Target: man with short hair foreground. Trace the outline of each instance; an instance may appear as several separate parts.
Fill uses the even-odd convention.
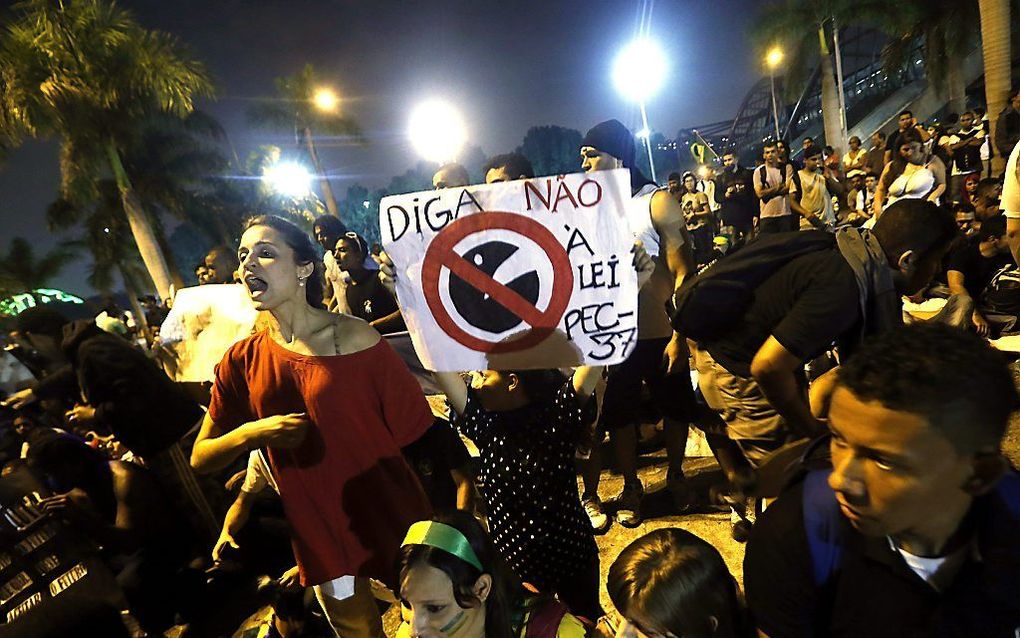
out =
[[[975,335],[939,324],[916,324],[891,331],[867,344],[839,370],[828,416],[832,470],[810,472],[803,482],[788,489],[764,513],[752,531],[743,566],[747,600],[762,635],[777,638],[798,636],[967,636],[1012,637],[1020,633],[1020,477],[1009,468],[1000,450],[1007,425],[1019,399],[1006,359]]]

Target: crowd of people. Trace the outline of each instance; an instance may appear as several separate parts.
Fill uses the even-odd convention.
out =
[[[1002,442],[1019,397],[1008,358],[985,339],[1011,334],[1020,315],[1018,300],[1020,97],[1000,118],[996,150],[1012,156],[1005,176],[988,176],[988,135],[975,112],[963,113],[952,127],[924,126],[905,110],[890,136],[876,131],[867,150],[854,136],[845,152],[804,139],[795,158],[783,139],[764,142],[759,166],[745,169],[734,151],[723,151],[719,170],[670,175],[664,188],[637,169],[635,137],[614,119],[592,126],[578,148],[581,171],[628,170],[632,197],[626,210],[639,289],[637,343],[624,363],[609,367],[428,373],[401,342],[408,327],[394,292],[399,274],[384,252],[328,214],[315,220],[311,235],[281,216],[254,215],[240,231],[238,247],[215,247],[195,270],[200,283],[242,285],[260,316],[251,335],[227,347],[210,386],[176,383],[136,344],[90,320],[71,321],[43,305],[19,314],[14,339],[33,360],[38,382],[3,399],[3,502],[21,473],[37,477],[28,503],[63,526],[58,533],[86,540],[119,586],[109,605],[107,635],[158,635],[182,621],[196,629],[217,613],[218,581],[259,583],[275,612],[252,636],[383,636],[382,609],[395,602],[402,618],[398,637],[751,636],[1013,636],[1020,632],[1020,480],[1002,453]],[[642,524],[644,487],[638,473],[639,425],[660,420],[668,464],[666,486],[675,514],[686,515],[703,500],[683,472],[690,427],[702,429],[722,472],[713,493],[732,518],[734,539],[747,542],[742,585],[733,577],[715,546],[681,528],[658,529],[639,537],[612,559],[604,583],[596,534]],[[487,184],[535,177],[527,157],[510,153],[493,157],[482,170]],[[599,497],[605,437],[623,492],[609,500]],[[433,176],[436,189],[471,185],[467,170],[450,163]],[[616,610],[601,607],[603,586]]]

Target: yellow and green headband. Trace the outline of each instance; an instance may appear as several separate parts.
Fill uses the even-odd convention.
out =
[[[401,545],[424,545],[438,548],[455,556],[477,568],[480,572],[484,572],[482,565],[466,537],[457,529],[449,525],[434,521],[420,521],[411,525]]]

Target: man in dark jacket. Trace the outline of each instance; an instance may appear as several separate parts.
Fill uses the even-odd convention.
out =
[[[62,398],[76,405],[67,415],[72,426],[95,427],[110,431],[131,451],[143,457],[162,452],[178,441],[202,416],[201,408],[142,352],[120,337],[103,332],[90,320],[69,321],[57,312],[42,305],[27,310],[18,316],[17,327],[20,336],[46,358],[53,362],[63,361],[63,365],[41,379],[34,387],[9,397],[5,403],[16,407],[39,399]]]
[[[1020,140],[1020,90],[1013,90],[1010,95],[1006,107],[998,117],[995,133],[995,146],[1002,157],[1008,158],[1013,149]]]

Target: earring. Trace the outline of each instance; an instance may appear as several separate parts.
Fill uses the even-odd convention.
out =
[[[299,279],[299,285],[300,287],[304,287],[305,285],[305,280],[303,279]]]

